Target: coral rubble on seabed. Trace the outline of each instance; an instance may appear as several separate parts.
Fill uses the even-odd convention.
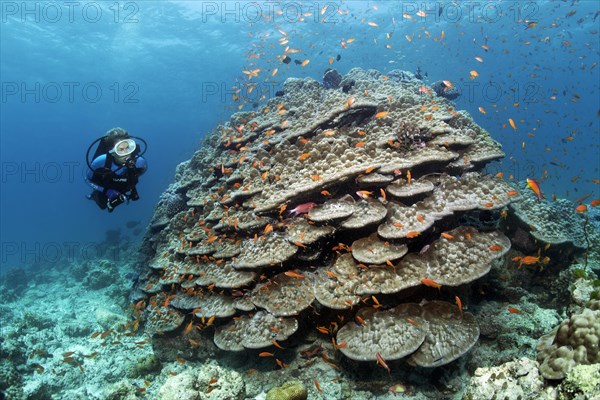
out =
[[[599,389],[592,378],[597,368],[596,314],[588,299],[598,296],[599,242],[597,209],[580,216],[565,202],[529,201],[533,193],[483,173],[484,164],[504,156],[499,145],[464,112],[456,112],[448,100],[418,93],[423,83],[401,70],[386,74],[354,69],[325,88],[313,80],[288,79],[282,95],[255,112],[238,113],[212,133],[191,160],[178,167],[175,181],[160,200],[141,250],[140,281],[130,309],[126,282],[118,278],[129,266],[98,260],[65,271],[50,271],[43,277],[14,272],[2,287],[11,296],[3,307],[1,390],[10,398],[175,399],[414,399],[593,398]],[[536,354],[537,340],[561,323],[556,343]],[[567,234],[557,216],[571,225]]]
[[[23,268],[9,270],[3,277],[1,283],[2,301],[0,316],[1,335],[0,340],[0,389],[7,399],[107,399],[108,388],[128,376],[131,388],[143,387],[143,375],[156,372],[157,364],[150,345],[142,336],[125,336],[123,327],[128,323],[129,294],[132,282],[125,275],[132,270],[113,261],[101,259],[75,263],[71,265],[47,265],[38,270]]]

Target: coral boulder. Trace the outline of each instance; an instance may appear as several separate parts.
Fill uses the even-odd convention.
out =
[[[218,347],[229,352],[263,348],[314,328],[324,306],[331,313],[346,312],[361,318],[345,318],[335,338],[345,356],[355,360],[376,360],[376,353],[389,360],[410,356],[409,363],[431,368],[448,363],[470,350],[480,334],[474,317],[451,304],[439,301],[401,302],[408,293],[420,300],[427,289],[422,282],[433,282],[443,286],[459,286],[481,278],[510,248],[510,241],[499,231],[463,221],[498,220],[502,209],[515,199],[514,188],[498,178],[482,174],[486,163],[504,157],[499,145],[464,112],[458,112],[447,99],[422,92],[423,82],[399,70],[385,74],[354,68],[345,77],[328,77],[328,89],[312,79],[287,79],[281,94],[254,111],[235,113],[228,122],[213,129],[192,159],[178,166],[176,179],[160,202],[144,245],[146,270],[140,280],[147,299],[145,312],[148,330],[158,333],[176,331],[212,317],[217,330],[213,338]],[[374,294],[390,294],[382,304],[373,303]]]

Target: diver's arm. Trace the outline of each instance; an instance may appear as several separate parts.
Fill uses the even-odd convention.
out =
[[[85,180],[87,184],[95,190],[98,191],[102,192],[104,191],[104,187],[98,185],[90,181],[89,178],[86,178]]]
[[[140,176],[146,172],[147,168],[147,164],[146,159],[140,156],[136,159],[136,163],[135,168],[136,166],[136,172],[138,176]]]
[[[98,191],[103,192],[105,188],[94,182],[92,180],[95,170],[104,166],[106,155],[101,155],[94,160],[91,164],[92,169],[87,171],[85,180],[87,184],[93,188],[93,189]]]
[[[133,178],[135,179],[137,185],[137,178],[145,173],[147,169],[147,164],[144,158],[140,156],[136,158],[135,170]],[[134,184],[128,195],[128,199],[134,201],[139,200],[139,195]]]

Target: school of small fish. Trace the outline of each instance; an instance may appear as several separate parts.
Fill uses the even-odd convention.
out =
[[[324,69],[337,63],[346,68],[373,60],[371,54],[389,64],[383,68],[420,69],[427,66],[427,55],[433,58],[440,52],[446,53],[460,66],[451,72],[446,69],[436,71],[436,78],[444,83],[447,89],[459,86],[462,92],[469,92],[469,104],[459,103],[470,112],[477,111],[485,116],[480,123],[497,137],[514,155],[498,166],[512,179],[524,179],[526,165],[531,159],[537,166],[535,176],[530,176],[559,197],[576,199],[586,192],[599,198],[600,170],[596,160],[600,158],[600,144],[596,141],[600,127],[600,106],[597,89],[586,92],[587,88],[599,81],[598,12],[578,12],[579,0],[573,0],[569,6],[557,2],[543,10],[524,12],[516,16],[506,10],[494,24],[485,24],[485,14],[476,7],[471,19],[458,21],[454,27],[440,26],[437,22],[449,16],[449,11],[461,7],[460,2],[438,3],[431,6],[407,7],[406,11],[396,15],[385,5],[365,5],[361,7],[327,4],[318,11],[307,10],[296,19],[303,24],[301,29],[291,29],[275,22],[273,31],[261,34],[247,33],[253,41],[242,76],[233,88],[234,110],[253,108],[268,96],[250,96],[246,93],[256,88],[258,79],[269,85],[283,82],[289,76],[311,76],[318,80]],[[329,37],[313,27],[313,23],[331,23],[343,33]],[[431,89],[425,84],[419,91],[432,96]],[[554,61],[562,57],[572,60],[561,64]],[[385,118],[385,111],[378,114],[377,118]],[[401,52],[404,63],[396,59]],[[582,162],[575,163],[568,161],[576,158]],[[515,133],[509,136],[506,127]],[[411,56],[419,62],[410,62]]]

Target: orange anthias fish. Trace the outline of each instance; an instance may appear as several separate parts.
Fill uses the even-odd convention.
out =
[[[309,203],[304,203],[297,206],[293,209],[289,211],[290,214],[294,216],[299,216],[297,215],[308,213],[312,207],[316,206],[317,204],[313,202],[307,202]]]
[[[537,22],[533,21],[526,21],[526,25],[525,30],[536,27],[538,24]]]
[[[306,276],[297,273],[293,271],[288,271],[284,272],[285,275],[290,277],[300,279],[304,279],[305,277]]]
[[[540,256],[534,257],[536,256],[525,256],[520,259],[519,266],[520,267],[523,265],[530,265],[540,263]]]
[[[387,370],[388,374],[392,373],[389,367],[379,352],[376,353],[377,363],[380,365],[385,369]]]
[[[527,185],[536,195],[539,203],[543,197],[544,197],[540,189],[539,185],[534,179],[528,178],[526,179]]]
[[[455,296],[455,301],[461,315],[462,317],[463,310],[462,306],[462,302],[460,298],[457,296]]]
[[[426,278],[423,278],[419,281],[425,285],[431,287],[439,289],[442,285],[430,279]]]
[[[369,191],[364,190],[360,190],[355,193],[360,197],[364,199],[367,199],[374,193]]]
[[[317,389],[321,394],[322,392],[322,388],[321,388],[317,379],[314,379],[314,383]]]
[[[431,95],[432,95],[431,89],[430,91],[426,86],[421,86],[419,89],[419,93],[425,93]]]

